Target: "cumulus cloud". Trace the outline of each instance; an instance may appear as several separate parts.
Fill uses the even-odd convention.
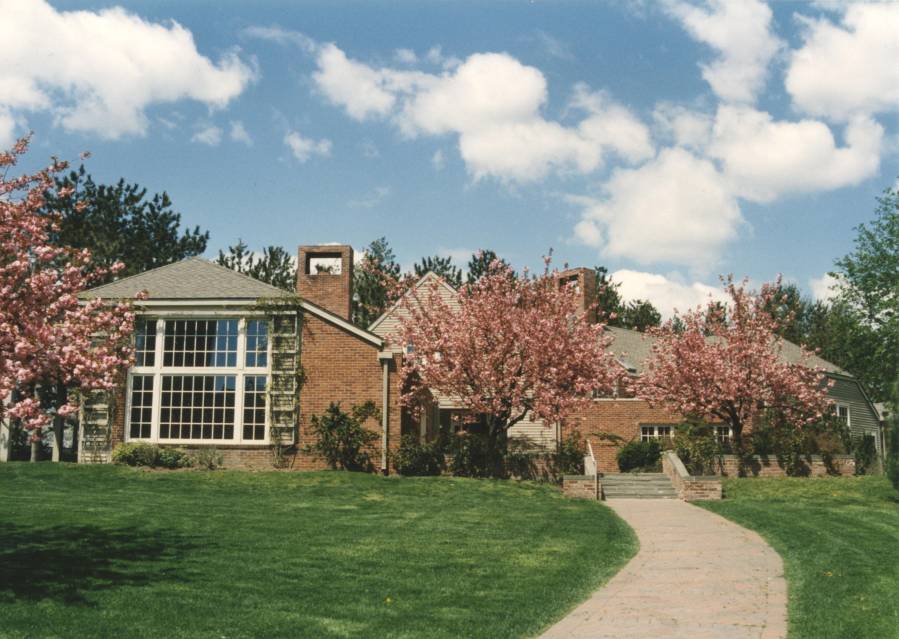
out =
[[[821,301],[826,301],[831,299],[837,295],[837,289],[840,283],[839,279],[827,273],[819,277],[809,279],[809,287],[815,299]]]
[[[615,153],[631,163],[647,158],[653,153],[649,129],[628,110],[599,93],[593,93],[584,85],[577,85],[570,103],[570,109],[583,115],[581,121],[573,126],[545,119],[541,112],[547,100],[547,82],[541,71],[503,53],[477,53],[438,75],[416,71],[379,68],[351,59],[333,43],[321,46],[316,56],[317,71],[312,75],[317,88],[331,102],[342,107],[350,117],[359,120],[379,118],[393,122],[406,137],[457,135],[460,154],[474,178],[495,177],[502,180],[523,182],[541,179],[553,171],[589,173],[601,166],[604,153]]]
[[[725,301],[726,296],[720,288],[699,282],[687,282],[677,274],[666,275],[640,271],[624,269],[613,272],[610,276],[611,280],[619,285],[618,291],[626,302],[640,299],[650,301],[660,312],[664,318],[671,318],[676,311],[681,313],[707,303],[711,300]]]
[[[200,143],[210,146],[216,146],[220,144],[222,137],[222,129],[213,125],[205,125],[198,130],[191,138],[192,142]]]
[[[65,130],[91,133],[109,139],[145,134],[149,121],[144,111],[151,105],[187,99],[198,101],[212,108],[221,108],[241,93],[256,76],[254,67],[241,60],[236,52],[227,53],[216,63],[198,52],[191,32],[176,22],[161,24],[149,22],[119,7],[97,11],[58,11],[44,1],[20,2],[1,1],[3,19],[0,23],[0,87],[0,106],[13,112],[48,111]]]
[[[289,148],[294,156],[299,162],[304,163],[314,156],[328,157],[331,153],[332,143],[329,139],[324,139],[316,140],[304,137],[296,131],[289,131],[283,141]]]
[[[848,4],[836,23],[825,17],[815,19],[801,18],[805,26],[803,46],[791,53],[785,81],[786,88],[798,108],[810,114],[837,119],[848,119],[860,114],[864,115],[899,110],[899,3]]]
[[[230,124],[229,137],[232,141],[239,142],[248,146],[252,146],[253,142],[252,138],[241,121],[231,121]]]
[[[677,145],[696,150],[702,150],[709,144],[714,123],[714,117],[706,113],[691,110],[681,106],[668,103],[659,103],[653,111],[653,118],[656,130],[659,135]]]
[[[745,107],[724,106],[719,109],[714,128],[714,138],[708,150],[710,156],[722,162],[725,174],[736,194],[746,199],[758,202],[768,202],[786,193],[827,190],[856,184],[877,173],[884,133],[882,126],[867,118],[855,118],[844,129],[845,146],[838,146],[828,126],[820,121],[802,120],[797,122],[775,121],[770,114]]]
[[[446,160],[443,151],[438,149],[433,155],[431,161],[432,165],[436,171],[442,171],[445,166]]]
[[[752,103],[764,87],[769,63],[783,44],[772,31],[772,13],[767,4],[758,0],[708,0],[705,7],[677,0],[669,0],[666,4],[669,12],[679,20],[684,28],[694,39],[711,47],[717,51],[718,57],[713,63],[701,65],[703,78],[707,81],[716,95],[728,102]]]
[[[0,107],[0,153],[10,149],[16,141],[16,132],[18,125],[15,117],[7,109]]]
[[[581,218],[575,228],[575,237],[586,244],[601,249],[605,255],[629,259],[642,264],[663,261],[687,264],[698,270],[710,268],[717,259],[723,246],[734,239],[743,220],[739,206],[724,178],[710,161],[679,148],[665,149],[653,160],[635,169],[616,169],[604,187],[607,195],[601,199],[577,197],[568,200],[583,207]]]
[[[418,58],[416,54],[413,50],[406,48],[399,48],[394,51],[394,58],[398,63],[408,65],[413,65],[418,62]]]

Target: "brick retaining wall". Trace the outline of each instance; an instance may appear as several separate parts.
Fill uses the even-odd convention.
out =
[[[671,480],[681,499],[685,501],[722,500],[722,484],[720,478],[716,477],[696,476],[689,475],[679,457],[672,451],[665,451],[662,455],[662,463],[663,471]]]
[[[572,498],[599,500],[601,495],[601,485],[597,476],[563,476],[562,491],[565,496]]]
[[[823,458],[815,455],[803,460],[807,476],[825,476],[829,475],[850,476],[855,475],[855,459],[849,455],[835,455],[830,466],[825,463]],[[743,468],[742,475],[757,477],[783,477],[787,476],[786,470],[779,464],[775,456],[754,456],[751,463]],[[721,461],[721,467],[718,474],[733,477],[741,476],[739,460],[736,455],[723,455]]]

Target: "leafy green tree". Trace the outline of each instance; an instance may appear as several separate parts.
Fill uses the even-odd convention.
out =
[[[861,224],[856,228],[857,234],[853,251],[836,262],[837,271],[832,274],[840,280],[837,302],[844,304],[849,312],[858,314],[862,326],[876,334],[876,341],[872,344],[873,350],[867,352],[868,371],[848,369],[860,377],[865,374],[868,389],[875,398],[882,400],[889,395],[891,385],[899,373],[899,190],[888,188],[877,200],[874,220],[869,224]]]
[[[630,302],[620,310],[620,315],[615,319],[617,325],[642,332],[648,328],[660,326],[661,322],[661,313],[656,309],[652,303],[646,300],[637,299]]]
[[[400,267],[396,260],[395,256],[385,237],[380,237],[369,244],[360,263],[354,270],[354,296],[353,321],[357,326],[365,328],[386,311],[392,299],[392,295],[400,279]]]
[[[451,257],[431,256],[423,257],[414,267],[416,277],[424,276],[427,272],[432,272],[444,279],[449,284],[455,288],[459,288],[462,283],[462,273],[460,269],[453,264]]]
[[[889,452],[887,462],[887,474],[894,487],[899,491],[899,379],[898,377],[893,386],[892,399],[888,420],[888,424]]]
[[[201,231],[199,226],[181,231],[181,214],[172,209],[172,202],[166,192],[147,197],[147,189],[137,184],[127,184],[123,178],[114,185],[97,184],[82,165],[79,169],[55,180],[55,188],[48,191],[42,211],[45,215],[57,210],[61,216],[58,229],[52,234],[51,241],[58,246],[89,249],[92,254],[92,265],[99,270],[107,269],[117,262],[125,263],[125,268],[117,273],[116,277],[128,276],[203,253],[206,249],[209,237],[208,231]],[[100,283],[111,281],[113,274],[107,274]],[[73,191],[72,195],[60,197],[60,192]]]
[[[498,257],[496,253],[489,249],[484,249],[474,252],[467,265],[467,283],[472,284],[476,282],[487,273],[491,264],[497,260],[505,267],[509,266],[507,261]]]
[[[248,250],[248,246],[239,238],[237,245],[229,246],[227,254],[220,250],[216,262],[236,271],[285,290],[294,291],[296,283],[296,267],[292,255],[282,247],[276,246],[265,247],[261,258]]]

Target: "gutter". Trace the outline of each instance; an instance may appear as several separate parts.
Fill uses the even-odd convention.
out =
[[[393,359],[393,353],[382,351],[378,353],[378,358],[382,365],[382,404],[381,419],[382,423],[381,444],[381,471],[383,475],[388,475],[388,453],[389,405],[389,372],[390,364]]]

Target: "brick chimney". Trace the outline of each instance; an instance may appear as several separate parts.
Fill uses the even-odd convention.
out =
[[[312,246],[300,246],[298,250],[297,294],[306,301],[321,307],[349,321],[351,320],[353,288],[353,248],[347,245],[314,245]]]
[[[588,313],[588,320],[592,322],[596,320],[596,310],[589,307],[596,302],[596,278],[595,271],[589,268],[582,267],[565,270],[556,275],[560,286],[573,283],[577,292],[576,310],[580,313]]]

